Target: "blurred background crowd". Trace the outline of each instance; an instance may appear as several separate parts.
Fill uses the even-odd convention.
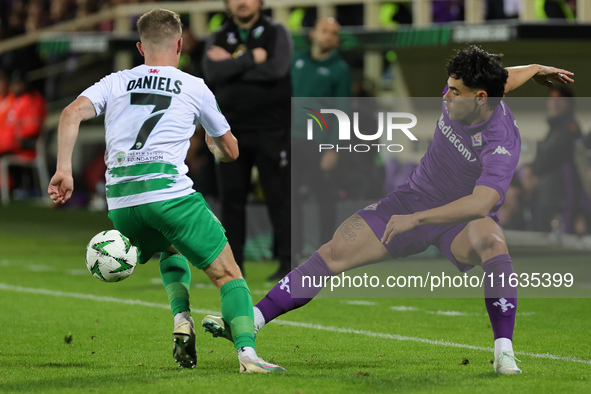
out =
[[[3,0],[0,6],[0,17],[3,22],[0,28],[0,37],[7,38],[35,31],[57,23],[87,16],[103,10],[121,5],[154,2],[146,0]],[[576,20],[576,0],[530,0],[535,3],[536,15],[539,19],[565,19]],[[463,0],[439,0],[432,3],[432,22],[443,23],[464,20],[465,5]],[[412,1],[386,2],[381,6],[380,18],[383,25],[399,23],[408,24],[412,23]],[[485,20],[492,20],[518,17],[524,0],[485,0]],[[363,15],[363,5],[357,4],[337,5],[335,18],[344,26],[360,26],[364,24]],[[294,9],[292,19],[301,21],[300,27],[312,27],[318,17],[316,7],[302,7]],[[113,21],[105,21],[92,26],[87,26],[86,30],[107,31],[113,30]],[[194,2],[212,0],[184,0]],[[164,4],[170,1],[160,0]],[[290,25],[291,29],[299,25]]]
[[[331,14],[337,30],[321,33],[335,37],[316,38],[326,51],[338,53],[347,68],[346,77],[339,79],[348,92],[333,94],[355,97],[375,97],[393,95],[423,95],[427,86],[431,97],[435,97],[444,80],[444,60],[452,50],[469,41],[481,43],[486,50],[505,52],[507,65],[529,62],[549,63],[572,70],[579,76],[574,89],[581,94],[586,86],[583,69],[576,69],[586,58],[589,36],[587,28],[589,12],[574,0],[478,0],[477,16],[471,0],[446,0],[422,1],[429,6],[428,15],[418,20],[416,1],[384,1],[378,3],[377,19],[368,27],[367,4],[360,0],[359,4],[329,2],[329,8],[298,6],[294,0],[281,18],[268,8],[264,11],[285,25],[294,39],[296,52],[293,57],[292,77],[302,54],[314,54],[316,23]],[[134,49],[136,20],[141,11],[126,17],[123,29],[117,27],[119,16],[107,12],[147,2],[142,0],[1,0],[0,6],[0,180],[4,205],[15,199],[41,196],[55,164],[55,132],[60,111],[88,85],[123,65],[130,67],[143,62]],[[531,131],[521,128],[528,151],[521,161],[501,214],[502,224],[509,229],[568,233],[583,235],[591,233],[591,178],[588,153],[591,148],[590,125],[580,121],[579,115],[585,115],[586,108],[577,108],[574,90],[558,87],[553,89],[525,89],[522,95],[548,96],[544,128]],[[322,202],[305,185],[297,189],[302,201],[337,206],[340,201],[351,200],[373,201],[406,180],[418,160],[380,155],[346,155],[337,162],[327,158],[318,164],[330,202]],[[89,137],[80,139],[76,173],[78,189],[69,206],[105,210],[103,147],[101,143],[101,119],[85,125]],[[218,8],[205,11],[199,20],[194,10],[180,11],[185,26],[181,70],[203,78],[204,44],[207,36],[221,26],[226,16],[222,0],[186,1],[186,3],[216,3]],[[198,128],[186,159],[196,187],[214,204],[219,195],[214,160],[203,143],[203,130]],[[481,26],[509,26],[507,35],[491,44],[495,30],[486,38],[482,34],[451,41],[458,27],[475,25]],[[254,171],[249,203],[255,205],[266,199]],[[437,39],[425,42],[413,35],[425,31],[436,32]],[[543,33],[549,31],[563,33],[568,43],[559,37],[549,37]],[[340,219],[333,214],[329,227],[333,229]],[[173,5],[178,8],[179,2],[160,1],[161,6]],[[378,59],[371,72],[370,52]],[[534,41],[528,29],[537,27]]]

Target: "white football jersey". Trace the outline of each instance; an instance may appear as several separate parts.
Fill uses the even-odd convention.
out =
[[[110,74],[80,94],[92,101],[97,115],[105,113],[106,144],[105,162],[107,166],[106,181],[108,208],[113,209],[133,206],[185,196],[194,192],[192,180],[186,175],[188,171],[185,160],[197,120],[211,137],[220,137],[231,129],[220,111],[213,94],[202,79],[190,75],[170,66],[152,66],[142,65],[132,69]]]

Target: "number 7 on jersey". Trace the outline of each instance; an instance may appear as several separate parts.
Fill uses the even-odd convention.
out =
[[[170,106],[172,97],[168,96],[150,93],[131,93],[131,98],[130,105],[155,105],[151,113],[152,115],[141,126],[135,142],[129,150],[138,150],[143,147],[148,137],[158,122],[164,114],[164,111]],[[154,114],[159,111],[162,113]]]

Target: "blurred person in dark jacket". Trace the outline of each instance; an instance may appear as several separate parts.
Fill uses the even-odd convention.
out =
[[[291,269],[290,190],[289,142],[291,93],[290,66],[292,47],[291,38],[285,27],[266,16],[261,12],[262,0],[225,0],[229,18],[218,30],[207,38],[203,66],[205,80],[215,94],[221,111],[227,119],[240,143],[240,157],[233,163],[221,163],[218,167],[222,206],[221,218],[238,265],[242,268],[246,235],[246,204],[251,185],[252,166],[257,166],[274,235],[276,254],[280,263],[279,271],[270,278],[279,279]]]
[[[523,170],[524,185],[529,191],[533,191],[531,206],[532,210],[532,222],[533,230],[546,232],[557,229],[561,222],[565,233],[584,232],[586,227],[581,222],[584,217],[585,205],[584,201],[585,196],[575,161],[575,147],[582,137],[580,128],[574,112],[575,108],[574,94],[569,88],[562,86],[556,86],[550,90],[547,106],[549,131],[544,140],[538,143],[536,156],[532,164]]]

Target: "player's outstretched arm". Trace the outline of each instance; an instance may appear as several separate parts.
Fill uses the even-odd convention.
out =
[[[541,85],[552,87],[554,82],[557,82],[561,84],[569,84],[574,83],[573,76],[574,78],[574,73],[566,70],[549,66],[534,64],[531,65],[523,66],[507,67],[508,75],[504,93],[506,94],[516,89],[521,86],[530,79],[534,79],[534,81]]]
[[[239,154],[238,144],[237,140],[234,136],[230,130],[223,135],[219,137],[212,137],[207,134],[205,135],[205,139],[208,147],[211,152],[219,161],[224,162],[230,162],[234,161],[238,158]]]
[[[396,215],[392,216],[387,225],[383,236],[381,242],[387,244],[397,235],[411,230],[419,225],[450,225],[468,222],[473,220],[482,218],[486,216],[500,199],[499,193],[491,187],[480,185],[476,186],[472,194],[461,198],[445,205],[435,208],[407,215]]]
[[[56,171],[50,182],[48,189],[48,193],[54,202],[63,204],[71,197],[73,190],[72,164],[71,160],[81,121],[89,119],[97,115],[93,104],[88,98],[81,96],[63,110],[59,120],[58,129],[58,147]]]

